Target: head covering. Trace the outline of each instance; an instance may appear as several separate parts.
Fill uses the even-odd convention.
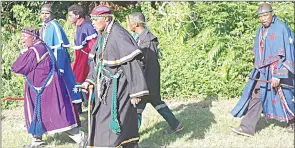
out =
[[[265,13],[269,12],[273,12],[274,9],[272,7],[269,3],[264,3],[259,6],[257,14],[259,14],[257,15]]]
[[[36,37],[39,38],[39,30],[33,27],[24,27],[21,32],[23,33],[27,33],[28,34]]]
[[[51,4],[44,4],[41,9],[41,12],[48,12],[53,13],[53,9]]]
[[[101,6],[96,6],[92,11],[90,15],[92,19],[93,18],[100,17],[105,17],[109,16],[114,17],[114,16],[111,9],[107,6],[105,5],[99,5]]]

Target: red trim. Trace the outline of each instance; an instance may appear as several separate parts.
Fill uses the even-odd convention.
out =
[[[270,36],[270,39],[273,40],[275,39],[275,34],[273,32]]]
[[[263,61],[265,61],[272,58],[277,56],[280,55],[285,55],[283,53],[279,52],[275,54],[274,54],[264,58],[265,59],[260,59],[261,63]]]
[[[286,122],[286,121],[294,119],[294,116],[287,116],[287,118],[284,116],[277,116],[273,114],[265,114],[265,117],[268,121],[270,119],[274,119],[282,122]]]
[[[293,62],[293,63],[286,58],[285,61],[286,62],[291,65],[294,66],[295,64],[295,62]]]
[[[78,19],[76,23],[76,27],[80,26],[85,20],[84,18],[79,18],[81,19]]]
[[[281,75],[288,75],[288,73],[281,73],[275,72],[272,74]]]

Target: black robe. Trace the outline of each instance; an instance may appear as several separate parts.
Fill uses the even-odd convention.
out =
[[[138,141],[139,139],[137,120],[137,112],[129,100],[135,97],[141,97],[149,94],[143,72],[142,65],[139,60],[143,56],[136,43],[136,42],[126,30],[118,24],[114,23],[107,39],[107,42],[103,54],[97,54],[96,50],[101,37],[100,35],[97,41],[89,55],[90,63],[90,71],[86,81],[96,85],[96,69],[97,61],[103,56],[103,62],[106,69],[113,74],[117,73],[118,71],[122,71],[122,72],[118,79],[117,92],[117,118],[120,125],[120,132],[118,133],[113,132],[110,128],[111,115],[112,101],[113,79],[110,79],[109,75],[104,71],[105,78],[102,82],[101,87],[101,95],[98,97],[97,88],[96,86],[94,91],[95,95],[95,100],[93,106],[91,120],[91,127],[90,131],[91,133],[90,140],[88,143],[89,146],[100,147],[115,147],[127,142]]]
[[[139,38],[136,40],[139,47],[143,54],[143,62],[144,72],[150,96],[146,98],[150,99],[161,99],[160,96],[160,65],[158,61],[159,56],[159,52],[157,47],[159,43],[157,37],[147,30],[144,30],[141,34]],[[145,101],[149,101],[147,100],[142,100]]]

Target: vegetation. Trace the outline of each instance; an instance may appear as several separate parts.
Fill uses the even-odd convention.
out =
[[[183,123],[184,129],[181,133],[170,135],[163,135],[163,132],[168,126],[167,122],[163,119],[151,105],[148,105],[143,113],[143,122],[140,131],[140,139],[139,146],[142,148],[158,148],[162,147],[169,148],[277,148],[294,148],[294,134],[286,132],[286,124],[271,121],[267,122],[262,116],[258,123],[256,134],[252,138],[237,135],[230,130],[230,126],[237,127],[240,123],[241,119],[234,119],[229,113],[233,107],[237,100],[214,100],[207,98],[195,98],[197,99],[186,101],[168,101],[169,106],[177,118]],[[5,148],[20,147],[31,142],[31,137],[24,128],[24,118],[22,107],[16,107],[16,108],[4,110],[2,116],[5,119],[2,119],[2,147]],[[77,148],[78,146],[64,133],[60,133],[53,135],[46,135],[43,137],[49,148]],[[82,121],[83,131],[87,131],[87,114],[86,112],[81,115]]]
[[[126,27],[125,16],[130,13],[136,11],[141,11],[146,15],[148,22],[147,27],[159,38],[162,57],[160,60],[161,68],[161,90],[164,98],[183,98],[212,95],[217,95],[221,98],[234,98],[240,95],[247,80],[247,77],[253,66],[253,56],[251,52],[256,30],[260,24],[256,14],[259,2],[127,2],[114,2],[110,4],[114,10],[116,17],[123,26]],[[11,72],[11,64],[18,56],[21,48],[20,37],[20,31],[23,26],[33,26],[38,27],[41,22],[39,15],[39,10],[44,2],[2,2],[2,14],[1,26],[3,46],[2,47],[2,63],[1,67],[2,77],[1,98],[8,96],[23,96],[24,78]],[[54,2],[53,1],[57,19],[61,23],[69,38],[73,42],[75,28],[67,22],[67,8],[71,5],[79,2]],[[271,3],[276,10],[277,15],[294,30],[294,6],[292,2],[277,2]],[[95,5],[100,2],[80,2],[90,12]],[[8,102],[4,107],[12,107],[16,105],[12,102]],[[73,48],[68,48],[72,55]]]

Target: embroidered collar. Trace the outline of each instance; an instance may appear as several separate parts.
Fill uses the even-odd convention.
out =
[[[82,18],[78,19],[76,23],[76,27],[78,27],[82,25],[85,20],[85,18]]]

